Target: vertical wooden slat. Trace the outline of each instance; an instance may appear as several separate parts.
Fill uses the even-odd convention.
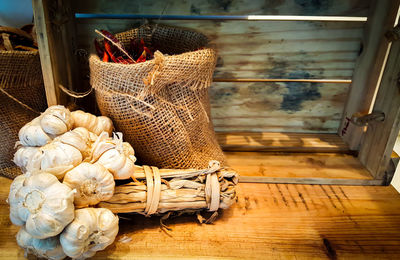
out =
[[[58,104],[58,92],[55,86],[56,82],[54,75],[54,69],[52,65],[51,56],[51,44],[49,41],[49,25],[45,22],[49,19],[46,10],[46,1],[37,0],[33,0],[32,3],[37,36],[38,46],[39,46],[41,63],[42,71],[43,75],[46,94],[48,106]]]
[[[400,2],[400,0],[376,1],[370,6],[370,14],[366,26],[363,49],[356,66],[353,76],[353,81],[344,112],[341,125],[338,131],[339,134],[349,146],[353,150],[358,150],[365,129],[350,123],[350,118],[355,112],[368,113],[370,109],[385,59],[389,42],[384,36],[387,31],[393,27],[397,14]]]
[[[35,24],[37,29],[39,50],[41,59],[43,74],[47,97],[48,105],[65,104],[68,102],[68,97],[59,90],[58,85],[60,84],[67,88],[72,89],[78,84],[77,79],[77,68],[74,54],[75,36],[73,21],[73,15],[70,6],[69,1],[61,0],[50,1],[48,0],[33,0],[33,5]]]
[[[384,177],[390,160],[394,145],[400,129],[400,50],[400,40],[398,40],[392,44],[387,63],[382,79],[373,110],[385,113],[385,120],[382,122],[371,122],[368,127],[359,154],[359,159],[376,179],[380,179]]]

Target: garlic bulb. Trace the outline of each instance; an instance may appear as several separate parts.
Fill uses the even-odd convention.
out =
[[[76,190],[74,201],[75,206],[80,207],[85,207],[98,204],[99,202],[107,200],[111,198],[114,192],[115,182],[112,174],[105,168],[99,164],[92,164],[84,162],[79,165],[73,169],[66,173],[64,178],[63,183],[67,185],[71,188]]]
[[[40,151],[38,147],[32,147],[26,146],[28,147],[22,146],[18,148],[18,149],[14,155],[13,162],[18,166],[24,171],[26,171],[27,167],[27,166],[33,159],[34,158],[38,156],[38,152],[40,155]]]
[[[104,249],[109,245],[113,243],[118,232],[118,217],[113,214],[110,210],[103,208],[83,208],[75,211],[75,218],[63,231],[60,236],[60,242],[65,253],[72,258],[80,258],[82,259],[92,257],[96,252]]]
[[[66,132],[71,129],[73,122],[71,117],[71,113],[68,109],[63,106],[58,105],[56,106],[52,106],[47,109],[41,116],[40,124],[43,130],[47,133],[54,136],[62,134]]]
[[[52,139],[48,134],[44,132],[44,131],[40,125],[40,117],[37,117],[30,122],[23,126],[20,130],[18,134],[20,143],[25,146],[42,146],[51,141]]]
[[[74,195],[74,191],[66,185],[59,182],[54,175],[46,173],[40,173],[32,175],[28,173],[16,178],[11,185],[8,200],[10,207],[10,218],[13,224],[17,225],[21,225],[25,224],[26,231],[32,236],[36,238],[43,239],[58,235],[64,228],[68,224],[74,219],[74,207],[73,203]]]
[[[21,227],[17,234],[16,238],[18,245],[24,249],[26,254],[32,254],[38,257],[43,258],[55,260],[63,259],[67,257],[63,250],[59,240],[58,236],[46,238],[47,239],[38,239],[33,237],[26,231],[25,227]]]
[[[113,125],[111,119],[107,117],[103,116],[98,117],[89,113],[84,112],[80,110],[78,110],[71,113],[74,123],[74,128],[79,127],[83,127],[96,134],[96,135],[100,135],[103,132],[107,132],[110,136],[111,134],[113,129]]]
[[[41,153],[40,155],[33,159],[28,163],[27,170],[33,173],[43,171],[45,171],[54,175],[59,179],[63,178],[66,172],[70,170],[81,163],[83,159],[82,153],[76,148],[68,144],[65,144],[57,141],[53,141],[39,149]]]
[[[7,199],[7,203],[10,205],[19,203],[18,202],[17,198],[16,200],[16,195],[19,190],[23,185],[26,178],[26,175],[18,175],[13,181],[10,187],[10,190],[9,195]],[[19,217],[18,212],[18,207],[10,207],[10,219],[12,223],[18,226],[22,226],[26,223]]]
[[[51,141],[55,137],[68,131],[72,126],[73,120],[72,122],[71,114],[69,110],[62,106],[51,106],[44,112],[39,116],[34,119],[22,127],[19,132],[19,143],[25,146],[42,146]]]
[[[62,143],[70,145],[74,147],[80,151],[84,159],[85,158],[91,155],[90,154],[91,147],[94,142],[97,138],[97,135],[88,131],[87,129],[82,127],[77,127],[79,128],[76,128],[71,131],[65,133],[58,137],[54,139],[54,141],[58,141]]]
[[[101,164],[107,169],[114,175],[114,179],[122,180],[123,179],[129,179],[134,173],[136,157],[134,155],[134,151],[130,144],[122,142],[122,133],[116,133],[113,139],[108,138],[104,132],[99,137],[99,138],[93,146],[92,162],[96,162]]]

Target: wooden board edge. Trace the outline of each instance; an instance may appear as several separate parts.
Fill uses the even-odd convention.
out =
[[[358,112],[367,114],[370,110],[380,79],[381,73],[386,62],[387,52],[390,45],[389,42],[384,35],[388,30],[392,29],[396,19],[400,3],[400,0],[381,1],[375,0],[370,8],[370,12],[364,33],[363,46],[363,50],[357,62],[353,75],[350,91],[346,103],[338,133],[349,146],[353,150],[359,150],[362,139],[364,135],[364,127],[356,126],[350,122],[353,114]]]
[[[363,186],[380,186],[384,185],[384,180],[380,179],[373,179],[369,180],[361,179],[343,179],[321,178],[283,178],[275,177],[253,176],[239,176],[239,183],[265,183],[288,184],[300,184],[323,185],[340,185]]]

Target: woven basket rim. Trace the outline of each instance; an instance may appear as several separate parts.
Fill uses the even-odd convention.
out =
[[[132,67],[138,66],[142,64],[145,64],[154,63],[154,59],[148,60],[144,62],[137,63],[131,64],[127,64],[110,62],[106,62],[102,61],[96,53],[92,52],[89,57],[89,60],[93,60],[93,58],[95,62],[97,62],[103,66],[125,67]],[[216,53],[215,49],[211,48],[204,48],[199,50],[186,52],[179,54],[169,55],[165,55],[163,59],[168,60],[174,58],[179,58],[185,56],[189,54],[200,54],[203,52],[211,52],[213,56],[217,54]]]

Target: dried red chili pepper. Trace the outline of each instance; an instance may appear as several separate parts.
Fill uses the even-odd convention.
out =
[[[145,62],[146,60],[146,51],[143,51],[141,55],[136,61],[137,63],[141,62]]]
[[[106,52],[104,52],[102,60],[104,62],[108,62],[109,61],[109,57]]]
[[[105,39],[104,44],[105,50],[110,57],[114,62],[118,63],[118,61],[115,57],[112,50],[111,44],[106,40]]]
[[[151,57],[153,57],[154,54],[153,53],[150,49],[145,46],[144,47],[144,51],[146,51],[146,54],[150,56]]]

